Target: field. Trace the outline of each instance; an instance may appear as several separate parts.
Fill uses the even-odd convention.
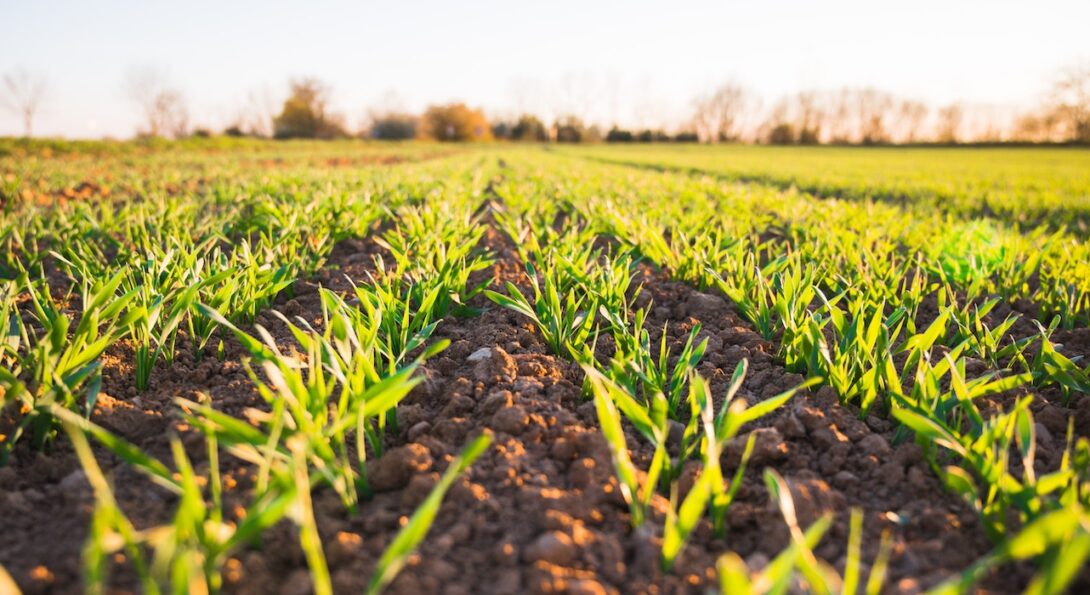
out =
[[[1090,151],[1073,149],[950,149],[468,145],[229,141],[0,144],[0,592],[451,593],[1086,592],[1090,587],[1090,207]]]

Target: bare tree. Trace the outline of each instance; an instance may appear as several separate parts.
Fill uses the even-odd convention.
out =
[[[706,142],[713,142],[736,140],[740,135],[740,124],[744,114],[750,103],[750,94],[743,86],[735,81],[728,81],[709,93],[697,97],[693,103],[693,124],[699,136]]]
[[[821,142],[822,131],[825,118],[825,111],[821,105],[819,93],[815,91],[802,91],[795,95],[795,104],[798,141],[801,144],[817,144]]]
[[[244,129],[249,134],[260,137],[269,137],[273,136],[272,122],[277,112],[277,104],[268,85],[264,84],[247,92],[246,101],[239,118],[240,127]]]
[[[139,132],[146,136],[156,137],[168,134],[178,137],[187,135],[189,118],[182,92],[171,86],[162,72],[150,67],[143,67],[130,70],[124,82],[124,92],[143,111],[144,129]]]
[[[893,99],[889,94],[873,89],[864,89],[856,92],[856,104],[859,124],[860,142],[864,144],[879,144],[889,142],[887,127],[887,122],[893,103]]]
[[[1084,65],[1071,67],[1065,70],[1053,87],[1051,101],[1055,115],[1063,124],[1068,138],[1078,142],[1090,142],[1090,62]]]
[[[25,69],[21,68],[4,75],[3,79],[6,92],[2,102],[5,107],[22,118],[24,127],[24,133],[27,138],[32,137],[32,126],[34,117],[39,109],[46,92],[46,82],[43,77],[36,75]]]
[[[593,116],[601,97],[598,81],[592,74],[585,72],[581,73],[567,72],[560,80],[555,90],[554,105],[554,113],[574,116],[585,123]]]
[[[897,120],[899,124],[897,138],[901,142],[914,143],[920,140],[923,125],[928,113],[928,109],[927,105],[919,101],[908,99],[901,101],[897,110]]]
[[[939,142],[946,143],[957,143],[960,139],[962,123],[964,118],[964,111],[960,104],[954,103],[939,109],[937,114],[938,118],[938,123],[936,133],[936,138]]]
[[[838,91],[829,94],[829,108],[826,110],[830,141],[837,144],[846,144],[851,142],[855,136],[856,127],[853,119],[852,98],[853,92],[847,88],[843,88]]]

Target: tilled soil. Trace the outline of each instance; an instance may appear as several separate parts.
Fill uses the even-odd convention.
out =
[[[582,372],[574,363],[552,355],[528,320],[477,298],[473,305],[487,308],[478,318],[445,318],[434,337],[451,339],[451,347],[426,363],[423,381],[399,407],[399,430],[385,455],[367,465],[376,496],[350,516],[330,489],[314,494],[316,514],[337,593],[363,590],[382,551],[466,441],[482,431],[494,434],[494,445],[454,484],[423,546],[389,588],[390,593],[689,593],[715,589],[715,560],[730,549],[758,568],[788,545],[787,529],[764,489],[762,469],[775,468],[788,480],[803,525],[831,512],[836,520],[816,553],[843,569],[850,507],[864,510],[864,562],[873,561],[882,531],[890,531],[894,545],[887,591],[916,593],[967,567],[991,548],[972,509],[943,489],[914,443],[894,444],[894,425],[875,416],[860,421],[857,412],[841,406],[829,389],[804,392],[757,424],[756,447],[738,497],[728,513],[729,536],[718,540],[706,521],[698,527],[671,573],[659,571],[658,548],[666,500],[657,497],[653,517],[639,530],[632,530],[592,404],[582,393]],[[27,594],[80,592],[80,556],[93,503],[92,492],[69,446],[62,439],[50,453],[38,454],[21,445],[12,464],[0,470],[0,560]],[[218,409],[241,416],[247,407],[264,407],[243,368],[241,346],[228,339],[224,362],[208,356],[199,361],[183,346],[173,366],[157,368],[150,390],[139,394],[132,388],[128,346],[117,346],[105,360],[104,387],[92,419],[167,461],[170,434],[179,434],[194,460],[202,461],[203,440],[179,420],[173,398],[207,394]],[[644,268],[644,290],[637,304],[649,306],[649,329],[667,327],[668,340],[676,353],[696,322],[710,341],[701,369],[720,398],[738,361],[748,359],[750,368],[740,396],[753,403],[799,384],[804,378],[786,372],[772,357],[773,346],[751,330],[721,296],[701,293]],[[236,593],[307,593],[310,581],[295,529],[285,521],[227,563],[225,591]],[[346,291],[345,275],[362,280],[377,246],[349,240],[336,248],[328,268],[276,304],[283,313],[319,322],[318,285]],[[119,502],[139,528],[169,520],[176,500],[100,449],[99,462],[113,479]],[[499,281],[523,282],[521,267],[508,240],[491,230],[484,241],[499,257],[489,274]],[[245,502],[249,468],[224,456],[228,509]],[[1029,569],[1018,566],[988,580],[996,592],[1015,592],[1026,584]],[[746,435],[724,449],[724,473],[734,473]],[[631,430],[628,442],[638,463],[647,464],[651,449]],[[119,562],[113,582],[118,592],[134,590],[131,573]],[[273,316],[258,318],[286,346],[291,337]],[[693,466],[681,481],[683,493],[698,471]]]

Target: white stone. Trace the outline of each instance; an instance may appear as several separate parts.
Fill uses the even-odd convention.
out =
[[[478,361],[487,358],[491,357],[491,348],[482,348],[477,350],[471,354],[467,357],[467,361]]]

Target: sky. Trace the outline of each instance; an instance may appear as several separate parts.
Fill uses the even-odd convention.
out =
[[[332,86],[332,103],[355,127],[372,107],[395,107],[418,112],[433,103],[459,100],[501,116],[528,109],[547,117],[572,108],[594,121],[635,126],[673,126],[685,119],[694,96],[732,78],[768,99],[799,90],[870,86],[937,105],[955,101],[1027,108],[1037,102],[1061,68],[1090,61],[1088,0],[919,0],[897,3],[882,0],[620,1],[591,0],[539,2],[486,0],[371,2],[249,0],[168,2],[45,0],[0,0],[0,74],[23,68],[47,79],[47,95],[35,124],[35,134],[86,138],[132,136],[140,122],[139,112],[123,90],[125,76],[135,69],[155,69],[183,92],[194,124],[218,129],[229,124],[253,95],[282,102],[290,77],[316,76]],[[0,110],[0,135],[21,134],[21,119],[14,113]]]

